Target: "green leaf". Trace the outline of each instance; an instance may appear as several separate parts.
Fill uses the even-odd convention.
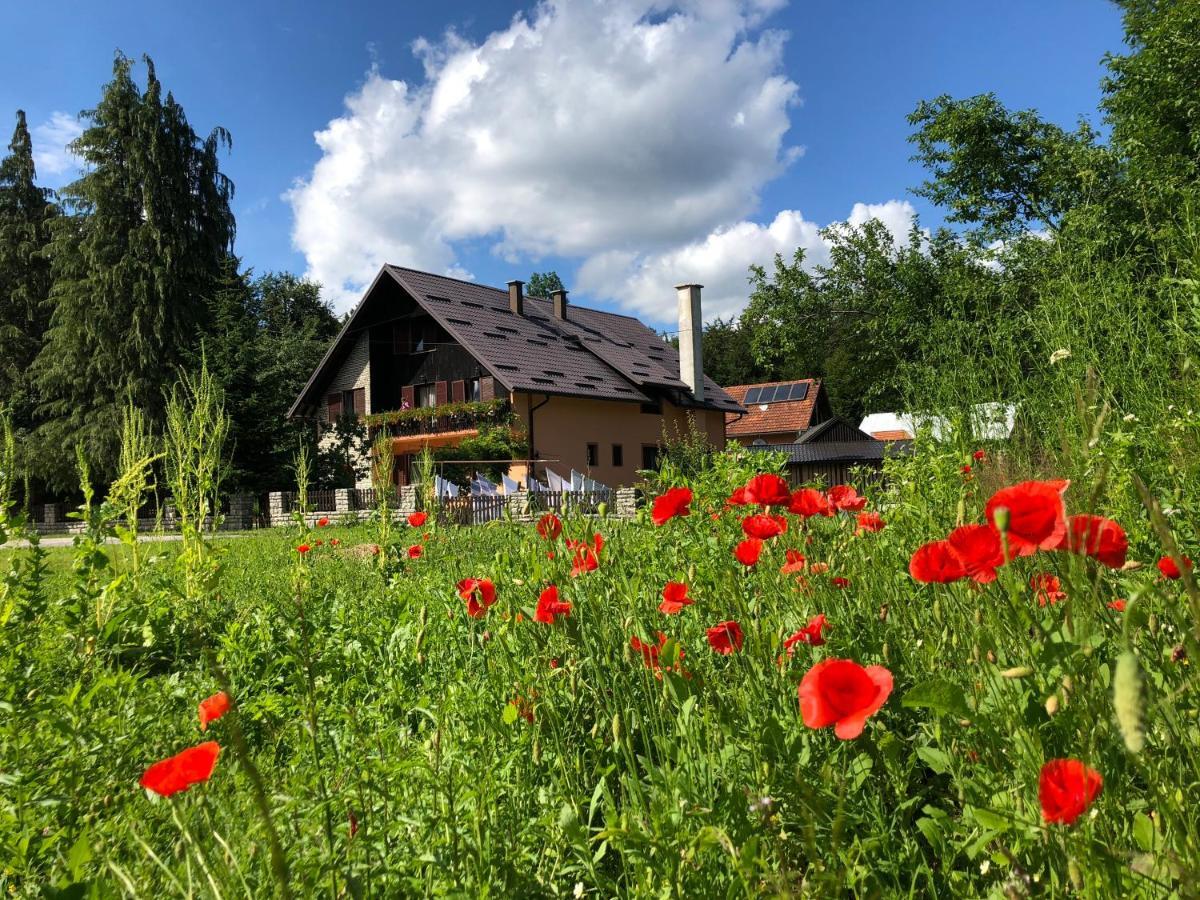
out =
[[[943,751],[939,749],[931,747],[919,747],[916,751],[918,757],[930,767],[936,774],[946,774],[950,771],[951,763],[949,756]]]
[[[929,708],[940,714],[951,715],[960,718],[970,718],[972,714],[962,689],[956,685],[942,679],[935,678],[923,682],[910,689],[902,699],[902,706],[909,708]]]
[[[987,809],[975,807],[969,807],[972,818],[981,826],[996,832],[1002,832],[1008,830],[1012,824],[1011,819]]]
[[[515,704],[511,703],[506,703],[502,712],[502,722],[506,725],[512,725],[518,720],[519,712]]]
[[[1136,842],[1143,851],[1152,852],[1154,848],[1155,834],[1154,823],[1145,813],[1138,812],[1134,818],[1133,834]]]

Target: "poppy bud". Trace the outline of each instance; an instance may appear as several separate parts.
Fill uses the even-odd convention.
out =
[[[1152,613],[1148,616],[1147,627],[1151,635],[1157,635],[1158,629],[1158,620],[1156,614]]]
[[[1133,652],[1127,650],[1119,655],[1114,668],[1113,681],[1113,703],[1118,725],[1128,751],[1135,754],[1139,753],[1144,747],[1145,738],[1142,721],[1143,708],[1142,701],[1142,684],[1136,656]]]
[[[1082,893],[1084,889],[1084,883],[1082,873],[1077,862],[1073,857],[1068,860],[1068,874],[1071,882],[1076,891]]]
[[[1009,508],[1003,506],[995,507],[994,514],[994,523],[998,532],[1002,535],[1007,534],[1010,518]]]
[[[614,713],[612,724],[612,732],[614,743],[619,743],[621,739],[621,721],[619,712]]]
[[[889,656],[889,648],[887,643],[884,643],[882,647],[882,655],[885,662],[890,661]]]
[[[597,513],[600,518],[605,518],[607,514],[607,502],[601,501],[597,506]]]
[[[1002,677],[1012,679],[1019,679],[1033,674],[1034,670],[1028,666],[1020,666],[1007,669],[1000,673]]]
[[[1045,710],[1048,716],[1053,717],[1058,712],[1059,706],[1057,695],[1052,694],[1045,700]]]

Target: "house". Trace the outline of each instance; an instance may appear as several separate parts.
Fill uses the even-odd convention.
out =
[[[936,441],[950,438],[959,426],[947,417],[925,413],[905,414],[886,412],[867,415],[860,424],[861,429],[882,442],[912,441],[919,430],[926,430]],[[1011,438],[1016,427],[1018,410],[1015,405],[996,402],[976,403],[969,407],[967,424],[975,440],[994,441],[1005,441]]]
[[[832,414],[827,395],[821,383],[811,378],[787,382],[774,382],[726,387],[726,392],[747,411],[743,414],[733,412],[726,416],[726,437],[747,446],[757,446],[795,443],[809,429],[830,419]]]
[[[509,282],[506,290],[387,264],[379,272],[292,407],[288,416],[313,419],[325,427],[349,411],[392,437],[396,483],[409,483],[414,459],[425,447],[456,445],[486,423],[509,420],[528,437],[529,459],[514,461],[508,476],[524,484],[531,476],[544,481],[547,467],[563,477],[575,470],[611,487],[638,481],[637,471],[655,464],[665,434],[687,429],[689,416],[714,447],[725,446],[725,415],[744,411],[737,402],[703,373],[701,342],[701,285],[678,285],[681,353],[636,318],[568,304],[567,291],[556,291],[550,299],[524,295],[522,281]],[[417,418],[408,409],[430,410]]]
[[[884,458],[892,452],[905,452],[909,444],[895,445],[881,442],[840,417],[834,416],[806,431],[795,444],[759,445],[759,449],[786,452],[788,456],[787,464],[791,483],[795,486],[815,482],[829,486],[855,483],[854,470],[882,471]]]

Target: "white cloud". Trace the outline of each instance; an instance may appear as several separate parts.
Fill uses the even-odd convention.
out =
[[[820,234],[821,226],[804,218],[798,210],[783,210],[767,225],[746,221],[717,228],[704,238],[659,253],[639,254],[618,251],[598,254],[585,262],[578,273],[575,288],[592,296],[609,299],[640,316],[658,323],[671,323],[676,313],[676,297],[672,288],[676,283],[697,282],[704,285],[703,305],[706,321],[739,313],[749,296],[748,269],[752,263],[770,267],[776,254],[781,254],[789,261],[797,248],[804,248],[808,267],[828,261],[828,246]],[[873,218],[883,222],[899,245],[908,245],[910,229],[917,213],[908,201],[891,200],[881,204],[856,203],[845,222],[856,227]]]
[[[78,159],[68,151],[68,145],[82,134],[84,128],[77,118],[64,112],[57,111],[52,113],[48,120],[34,127],[31,132],[34,155],[34,161],[40,177],[56,178],[74,172],[78,167]]]
[[[347,307],[384,261],[462,273],[454,244],[469,239],[490,241],[493,251],[511,260],[554,254],[576,257],[605,256],[588,264],[595,271],[615,254],[662,253],[712,232],[731,242],[742,225],[723,227],[755,211],[761,188],[801,152],[784,141],[798,87],[782,73],[782,33],[761,28],[781,0],[684,0],[668,5],[656,0],[548,0],[477,44],[451,32],[438,42],[418,40],[413,49],[425,67],[425,81],[413,85],[370,71],[361,87],[346,98],[346,112],[315,135],[323,155],[310,174],[287,194],[294,211],[293,243],[306,256],[309,275],[322,282],[337,305]],[[795,228],[785,217],[765,230]]]

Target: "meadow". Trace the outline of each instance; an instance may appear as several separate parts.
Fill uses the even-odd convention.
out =
[[[779,490],[759,456],[729,451],[688,472],[668,465],[647,486],[648,502],[632,522],[597,515],[453,528],[380,516],[364,524],[297,525],[223,539],[193,528],[181,543],[137,544],[122,525],[119,502],[92,500],[76,547],[1,549],[0,884],[13,896],[1190,896],[1198,885],[1200,733],[1194,671],[1200,603],[1173,526],[1153,500],[1135,521],[1090,525],[1095,484],[1043,482],[1016,490],[1003,449],[933,447],[891,463],[887,479],[856,494]],[[0,538],[22,535],[21,516],[8,509]],[[1164,555],[1184,565],[1169,579],[1156,564]]]

